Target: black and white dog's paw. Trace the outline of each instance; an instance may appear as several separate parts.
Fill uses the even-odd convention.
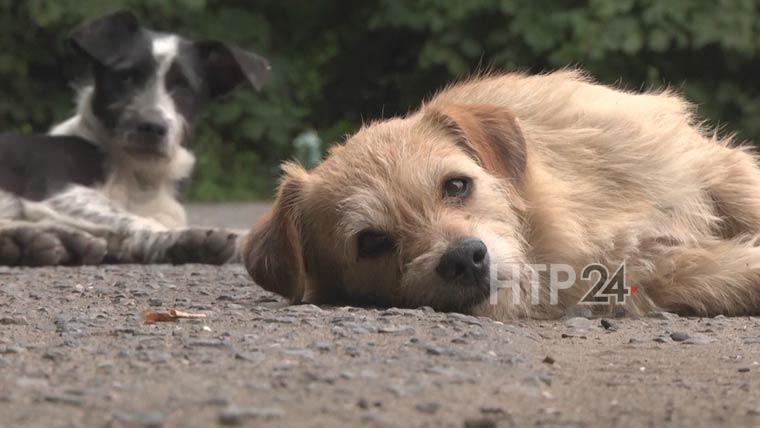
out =
[[[68,258],[68,254],[66,248],[56,235],[44,229],[32,226],[21,226],[1,230],[0,235],[0,263],[7,265],[35,266],[58,265]]]
[[[104,239],[93,236],[87,233],[66,228],[56,227],[45,227],[34,225],[24,225],[0,230],[0,265],[40,266],[96,264],[102,261],[106,253],[106,243]]]
[[[68,254],[68,259],[64,261],[64,264],[77,265],[93,265],[102,263],[107,253],[107,242],[105,238],[97,237],[86,232],[65,228],[53,230],[66,249]]]
[[[238,235],[229,231],[218,229],[193,228],[180,231],[175,241],[167,251],[167,256],[170,262],[177,264],[191,263],[214,264],[223,264],[232,260],[236,253]]]

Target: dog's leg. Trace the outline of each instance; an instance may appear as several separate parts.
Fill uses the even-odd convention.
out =
[[[161,230],[149,228],[141,228],[139,223],[134,223],[135,228],[130,228],[112,236],[109,240],[109,261],[120,263],[164,263],[183,264],[187,263],[222,264],[232,260],[236,253],[238,235],[224,230],[193,228],[169,230]]]
[[[171,230],[151,219],[135,215],[117,207],[100,192],[89,188],[74,186],[61,194],[49,199],[44,202],[57,212],[85,219],[90,223],[104,226],[108,232],[105,236],[108,240],[108,261],[122,263],[130,262],[147,263],[196,263],[219,264],[229,261],[236,253],[237,234],[222,230],[199,228],[192,228]]]
[[[747,152],[740,149],[731,149],[722,156],[717,156],[711,172],[712,178],[709,189],[719,213],[725,220],[723,235],[729,238],[741,235],[752,234],[760,234],[760,169],[755,159]]]
[[[729,240],[712,240],[708,242],[700,242],[697,247],[674,242],[652,241],[642,253],[645,268],[629,278],[642,287],[645,295],[636,297],[640,299],[651,299],[654,304],[663,309],[683,314],[704,316],[760,314],[760,249],[757,245],[760,241],[760,237]]]

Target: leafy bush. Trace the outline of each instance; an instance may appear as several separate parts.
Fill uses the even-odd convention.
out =
[[[289,1],[141,0],[98,1],[94,0],[0,0],[0,110],[1,128],[41,132],[73,111],[71,82],[81,75],[85,65],[68,50],[62,36],[80,22],[123,7],[136,11],[149,26],[195,37],[219,38],[252,48],[272,60],[273,80],[261,94],[247,89],[210,108],[197,129],[193,147],[199,156],[199,166],[190,197],[203,200],[240,199],[268,196],[276,180],[278,163],[293,154],[292,139],[306,130],[315,129],[324,142],[334,142],[365,121],[405,113],[447,82],[481,69],[521,69],[537,72],[568,66],[582,66],[603,82],[620,84],[631,89],[673,86],[699,105],[700,113],[744,139],[760,139],[760,2],[753,0],[598,0],[576,1],[522,0],[470,0],[461,2],[428,0],[371,0],[356,2],[293,0]]]

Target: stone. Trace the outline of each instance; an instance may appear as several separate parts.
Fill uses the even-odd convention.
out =
[[[619,329],[618,328],[617,324],[607,319],[602,319],[600,320],[600,324],[605,330],[612,331],[616,331]]]
[[[131,426],[139,426],[145,428],[160,428],[164,426],[165,421],[165,417],[163,413],[156,410],[157,411],[137,412],[128,412],[120,411],[114,413],[114,419]]]
[[[438,402],[426,402],[424,403],[420,403],[415,406],[416,410],[422,413],[429,414],[433,414],[437,413],[441,406]]]
[[[285,415],[285,413],[282,409],[276,408],[239,407],[235,406],[230,406],[222,411],[219,415],[218,419],[220,424],[231,426],[243,424],[245,421],[252,418],[269,420],[279,418]]]
[[[45,394],[44,398],[46,402],[61,404],[65,404],[79,407],[83,405],[84,403],[83,397],[79,395],[65,393],[61,394],[51,393],[49,394]]]

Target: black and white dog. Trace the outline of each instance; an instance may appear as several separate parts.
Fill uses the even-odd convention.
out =
[[[86,24],[75,30],[71,38],[73,47],[90,62],[95,83],[80,91],[77,115],[52,128],[48,135],[0,134],[0,265],[86,264],[102,262],[186,262],[223,263],[234,255],[236,235],[222,230],[187,228],[185,212],[176,197],[178,183],[189,177],[196,159],[185,146],[198,113],[205,104],[228,93],[242,82],[249,82],[259,89],[267,77],[269,66],[266,60],[257,55],[217,41],[191,41],[176,35],[152,31],[141,26],[130,12],[117,12]]]

